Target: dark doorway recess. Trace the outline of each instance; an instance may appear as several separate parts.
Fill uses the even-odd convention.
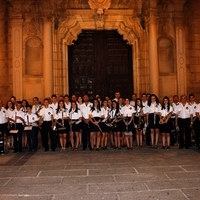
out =
[[[109,96],[114,98],[115,91],[120,91],[123,96],[130,96],[133,91],[133,80],[132,53],[132,46],[127,44],[127,42],[123,40],[123,37],[116,31],[93,31],[85,30],[78,36],[78,40],[71,46],[69,46],[69,91],[70,95],[74,94],[82,96],[84,94],[88,94],[91,98],[98,94],[102,97]]]

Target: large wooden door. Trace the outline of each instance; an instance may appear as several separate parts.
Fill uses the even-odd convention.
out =
[[[69,46],[69,93],[79,95],[88,94],[91,98],[98,94],[102,97],[108,96],[113,97],[116,91],[120,91],[123,96],[129,96],[133,93],[132,52],[132,46],[126,44],[121,35],[118,34],[117,31],[88,31],[82,31],[82,32],[73,46]]]

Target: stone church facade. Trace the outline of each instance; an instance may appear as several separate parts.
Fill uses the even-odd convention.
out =
[[[82,30],[116,30],[130,46],[132,44],[133,87],[133,91],[139,95],[143,92],[154,93],[161,97],[166,95],[170,96],[175,95],[194,93],[200,101],[200,25],[200,0],[0,0],[0,98],[6,101],[11,95],[15,95],[19,99],[26,99],[31,100],[33,96],[37,96],[41,99],[55,93],[59,95],[69,93],[69,82],[68,47],[72,45],[77,39]]]

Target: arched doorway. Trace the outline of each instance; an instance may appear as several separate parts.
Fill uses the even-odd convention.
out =
[[[95,97],[95,94],[99,94],[103,97],[108,96],[106,95],[113,97],[115,91],[120,91],[123,96],[130,96],[133,91],[133,78],[132,45],[128,45],[127,43],[119,33],[115,30],[110,31],[106,30],[101,31],[89,30],[83,30],[81,34],[78,37],[77,41],[74,42],[74,45],[68,47],[69,69],[69,93],[79,95],[87,94],[91,97]]]

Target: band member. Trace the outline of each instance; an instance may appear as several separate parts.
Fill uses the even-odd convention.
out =
[[[22,103],[21,109],[25,114],[26,116],[27,111],[27,107],[29,104],[27,100],[25,98],[24,100],[23,98]],[[22,146],[23,148],[27,148],[27,135],[25,131],[22,133]]]
[[[114,148],[117,149],[115,148],[121,149],[121,142],[120,133],[122,129],[121,128],[121,124],[122,118],[120,118],[121,116],[121,114],[119,110],[119,103],[118,105],[117,101],[113,100],[112,103],[112,108],[110,112],[111,120],[111,126],[114,138]]]
[[[24,131],[26,130],[28,144],[29,150],[30,153],[33,149],[36,153],[37,150],[36,141],[36,136],[38,129],[38,124],[39,118],[36,114],[32,113],[32,107],[33,106],[29,105],[27,107],[27,114],[25,116],[25,120],[26,128],[25,126]],[[27,127],[27,131],[26,129]]]
[[[137,95],[136,93],[133,93],[131,98],[132,98],[130,102],[130,105],[134,107],[136,103]]]
[[[110,109],[108,107],[108,101],[106,100],[103,101],[103,106],[101,108],[101,121],[100,125],[102,132],[101,143],[101,147],[103,150],[108,148],[107,147],[108,133],[110,131],[110,127],[107,126],[106,123],[108,120],[110,116],[109,115]]]
[[[167,96],[166,95],[163,99],[160,112],[160,130],[162,134],[162,149],[170,149],[170,135],[172,123],[171,122],[171,116],[173,112],[173,107],[171,105]],[[166,145],[167,142],[167,147],[165,147]]]
[[[148,125],[147,127],[147,117],[146,113],[145,111],[144,113],[144,119],[145,121],[144,126],[143,133],[146,137],[146,145],[150,146],[151,137],[150,136],[150,129]],[[146,93],[142,93],[141,97],[143,108],[143,112],[144,110],[147,111],[146,110],[148,106],[147,103],[148,105],[147,97]]]
[[[144,121],[145,123],[144,118],[144,105],[143,107],[142,102],[140,98],[137,98],[136,101],[135,106],[134,123],[136,131],[136,135],[137,147],[142,147],[143,145],[143,135]]]
[[[14,114],[15,115],[11,117],[13,118],[8,119],[11,121],[11,120],[15,123],[15,127],[17,131],[18,129],[18,133],[13,135],[14,139],[14,153],[17,153],[19,150],[19,152],[23,152],[22,149],[22,135],[24,128],[25,120],[24,122],[25,117],[25,113],[22,111],[21,110],[21,105],[22,107],[21,101],[17,101],[16,104],[16,108]]]
[[[189,149],[190,139],[190,128],[192,127],[193,123],[193,112],[192,108],[187,102],[187,97],[186,95],[182,95],[181,97],[181,101],[176,110],[176,126],[179,126],[179,132],[180,136],[179,141],[179,148],[181,149],[185,146],[186,149]]]
[[[149,98],[147,109],[147,123],[150,129],[151,137],[151,148],[157,148],[158,141],[159,137],[159,123],[160,115],[159,117],[160,104],[158,99],[156,95],[155,94],[151,94]]]
[[[191,140],[192,140],[190,143],[190,146],[192,146],[192,142],[193,141],[195,141],[195,146],[196,144],[196,142],[198,139],[197,140],[196,137],[197,134],[197,139],[198,137],[198,120],[196,115],[197,103],[195,101],[195,96],[194,94],[190,94],[189,97],[189,103],[192,108],[193,114],[193,124],[191,130]]]
[[[70,100],[69,95],[65,94],[67,95],[64,95],[64,99],[65,107],[69,112],[70,107],[71,109],[71,104]]]
[[[36,114],[39,118],[38,112],[39,114],[40,109],[42,109],[42,106],[40,102],[39,103],[39,98],[38,97],[34,97],[33,100],[32,113]],[[36,136],[35,134],[36,138],[35,140],[36,142],[36,147],[38,147],[38,139],[39,127],[38,126],[36,127],[35,125]]]
[[[82,136],[83,150],[86,150],[88,141],[89,131],[89,114],[91,109],[93,105],[90,101],[89,103],[89,97],[88,95],[84,95],[83,98],[84,102],[80,107],[80,108],[82,115],[83,119],[82,117]]]
[[[1,100],[0,101],[0,141],[1,139],[0,144],[0,154],[4,154],[5,153],[4,150],[4,136],[7,132],[8,122],[7,112],[5,108],[4,109],[3,104]]]
[[[83,99],[80,95],[77,100],[78,107],[80,110],[80,108],[83,103]]]
[[[80,142],[80,136],[79,138],[81,126],[82,115],[80,109],[79,109],[77,104],[76,101],[72,101],[71,103],[71,107],[69,111],[69,116],[70,134],[71,149],[73,150],[75,150],[73,149],[78,150]],[[75,139],[76,143],[74,145],[74,137],[75,135]]]
[[[53,129],[54,125],[53,113],[53,109],[50,107],[49,106],[49,99],[47,98],[45,98],[43,104],[43,108],[39,111],[40,121],[42,121],[41,129],[42,129],[41,133],[42,139],[42,144],[45,149],[44,150],[44,151],[48,151],[49,149],[48,138],[48,134],[50,134],[51,143],[51,147],[52,151],[55,151],[55,137]]]
[[[117,102],[118,102],[119,98],[121,97],[121,93],[118,91],[116,92],[115,93],[115,98],[113,100]]]
[[[91,151],[95,150],[94,149],[94,141],[96,138],[96,151],[99,151],[99,149],[101,138],[101,133],[102,131],[100,127],[101,117],[101,112],[100,101],[99,103],[98,99],[94,99],[93,103],[93,107],[91,109],[89,114],[89,118],[90,124],[89,123],[90,129],[90,139]]]
[[[51,104],[49,105],[53,110],[53,114],[55,115],[58,107],[57,96],[58,95],[54,94],[51,96]]]
[[[179,104],[179,97],[178,95],[174,95],[173,97],[173,101],[172,106],[174,111],[171,116],[172,128],[171,132],[170,133],[170,143],[172,147],[175,143],[179,142],[178,141],[178,132],[176,128],[175,118],[176,114],[175,112],[177,108],[177,107]]]
[[[55,121],[57,129],[57,132],[59,136],[59,140],[61,149],[61,151],[65,151],[66,147],[67,139],[67,131],[68,133],[66,126],[66,122],[69,118],[69,114],[65,107],[64,101],[62,100],[61,99],[58,103],[58,108],[57,106],[56,112],[54,116]]]
[[[196,144],[199,150],[200,148],[200,102],[197,106],[196,113],[197,121],[196,119],[197,123],[196,121],[197,125],[197,135],[195,132],[196,135],[195,136]]]
[[[125,100],[125,104],[122,109],[121,112],[121,113],[123,117],[123,125],[122,130],[125,136],[126,143],[127,145],[127,149],[133,149],[133,127],[134,111],[135,113],[133,106],[130,105],[130,101],[129,98],[126,98]]]
[[[7,112],[8,122],[8,133],[10,133],[9,132],[13,127],[14,129],[14,124],[15,124],[13,120],[14,120],[14,117],[12,121],[12,117],[15,116],[15,107],[14,103],[10,100],[6,103],[6,107],[5,107]],[[12,134],[9,134],[8,135],[8,151],[10,147],[13,148],[14,148],[14,139]]]

